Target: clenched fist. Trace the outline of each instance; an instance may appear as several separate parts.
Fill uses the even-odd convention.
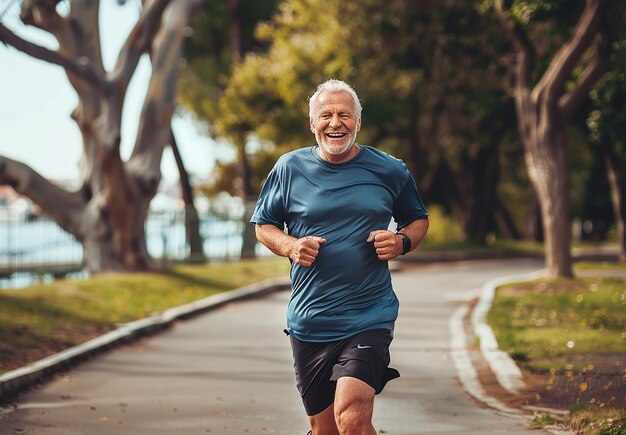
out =
[[[309,268],[313,263],[319,252],[320,246],[326,242],[326,239],[315,236],[305,236],[305,237],[297,239],[293,242],[289,256],[295,263]]]
[[[400,255],[403,250],[403,246],[402,237],[391,231],[385,230],[376,230],[371,232],[368,237],[367,242],[374,242],[374,246],[379,260],[390,260]]]

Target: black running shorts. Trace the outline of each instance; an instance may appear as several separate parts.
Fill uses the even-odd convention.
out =
[[[291,344],[293,353],[297,387],[302,398],[307,415],[311,416],[320,413],[334,402],[336,382],[339,378],[345,376],[357,378],[365,382],[373,388],[377,394],[381,392],[388,381],[399,377],[398,371],[388,367],[390,362],[389,347],[393,338],[393,331],[382,329],[375,329],[366,331],[340,341],[326,342],[312,342],[300,341],[290,335]]]

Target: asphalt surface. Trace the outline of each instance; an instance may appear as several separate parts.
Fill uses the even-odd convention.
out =
[[[164,332],[99,355],[21,396],[16,407],[0,409],[0,434],[117,434],[275,434],[304,435],[309,428],[295,385],[288,339],[282,331],[289,292],[280,292],[262,298],[229,304],[222,308],[177,324]],[[462,389],[451,356],[451,339],[448,320],[464,298],[478,292],[484,283],[495,278],[535,271],[543,266],[539,261],[520,259],[458,263],[415,268],[393,273],[394,286],[402,305],[391,350],[392,366],[400,371],[402,377],[391,382],[376,400],[373,424],[381,434],[480,434],[505,433],[512,435],[543,432],[527,429],[528,418],[502,414],[475,401]]]

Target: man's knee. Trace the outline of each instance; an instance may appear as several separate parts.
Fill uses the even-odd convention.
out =
[[[338,407],[335,411],[335,418],[337,426],[341,435],[364,434],[370,433],[371,422],[371,418],[358,410],[359,406],[353,403]]]
[[[371,423],[373,411],[374,391],[369,385],[355,378],[340,378],[335,399],[334,410],[335,419],[338,428],[341,434],[367,434],[372,433],[372,423]]]

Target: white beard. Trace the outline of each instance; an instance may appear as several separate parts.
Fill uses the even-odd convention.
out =
[[[316,140],[318,144],[327,154],[334,155],[341,155],[347,152],[350,148],[355,142],[357,134],[356,129],[352,134],[348,135],[344,138],[345,142],[344,144],[330,145],[332,144],[327,143],[327,139],[325,135],[316,133]]]

